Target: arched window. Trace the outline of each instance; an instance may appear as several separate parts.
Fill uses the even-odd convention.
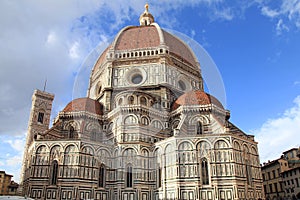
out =
[[[43,124],[44,120],[44,113],[43,112],[39,112],[38,115],[38,122],[42,124]]]
[[[203,129],[202,124],[200,121],[198,121],[196,126],[196,130],[198,135],[203,133]]]
[[[104,187],[105,185],[105,180],[106,176],[105,169],[104,165],[101,165],[99,169],[99,177],[98,186],[100,187]]]
[[[209,185],[209,174],[208,163],[206,159],[202,159],[201,164],[201,170],[202,184],[205,185]]]
[[[128,125],[132,124],[136,124],[137,122],[136,118],[134,116],[130,115],[131,116],[126,117],[124,121],[125,124],[130,124]]]
[[[134,97],[133,96],[129,96],[128,99],[128,104],[130,105],[134,104]]]
[[[132,187],[133,183],[133,177],[132,170],[132,166],[128,165],[130,166],[127,166],[126,177],[126,187]]]
[[[149,121],[148,118],[144,117],[141,118],[141,123],[144,125],[149,125]]]
[[[55,159],[52,163],[51,168],[51,179],[50,181],[51,185],[55,185],[57,184],[58,170],[58,163]]]
[[[157,170],[157,185],[159,188],[162,187],[162,170],[160,166]]]
[[[118,102],[118,104],[120,107],[123,103],[123,99],[121,97]]]
[[[247,182],[250,186],[252,182],[252,172],[251,165],[249,161],[250,160],[246,160],[246,172]]]
[[[90,139],[93,141],[97,141],[97,134],[96,130],[94,130],[91,132]]]
[[[140,99],[140,103],[141,105],[145,105],[146,106],[147,105],[147,101],[145,97],[141,97]]]
[[[75,130],[73,126],[70,126],[69,129],[69,138],[74,138],[74,134]]]

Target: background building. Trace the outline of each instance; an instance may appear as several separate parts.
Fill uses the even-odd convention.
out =
[[[264,198],[258,151],[254,137],[246,134],[229,121],[230,114],[216,98],[204,92],[200,64],[189,47],[175,36],[160,28],[147,8],[140,18],[140,26],[129,26],[122,29],[113,41],[99,57],[91,73],[89,86],[86,97],[73,100],[58,114],[52,127],[48,129],[52,103],[54,95],[36,89],[33,95],[26,146],[21,177],[24,195],[40,199],[122,199],[127,200],[140,199],[144,200],[161,199],[227,199],[259,199]]]
[[[264,188],[266,199],[295,199],[300,198],[300,188],[299,184],[300,178],[300,169],[299,148],[293,148],[289,150],[282,153],[284,154],[279,159],[272,161],[267,162],[269,163],[264,163],[262,167],[262,173]]]
[[[10,179],[14,176],[12,175],[6,174],[5,171],[0,171],[0,195],[16,195],[17,190],[19,185]]]

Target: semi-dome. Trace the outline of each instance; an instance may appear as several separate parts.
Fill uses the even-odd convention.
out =
[[[83,98],[80,98],[72,100],[71,102],[67,104],[67,105],[63,110],[63,112],[75,112],[84,111],[95,114],[100,115],[104,114],[103,113],[103,108],[101,104],[97,101],[89,98],[87,97]]]
[[[173,103],[172,110],[175,110],[181,106],[203,105],[207,105],[212,104],[222,109],[224,109],[224,108],[220,101],[213,96],[204,92],[204,91],[197,90],[195,91],[190,91],[182,95]]]

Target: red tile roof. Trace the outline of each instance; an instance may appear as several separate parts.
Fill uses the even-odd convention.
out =
[[[197,63],[191,49],[180,39],[169,33],[163,30],[158,26],[151,25],[149,26],[134,26],[123,29],[120,33],[116,39],[115,48],[117,50],[128,50],[148,48],[154,47],[158,47],[161,45],[165,45],[169,47],[169,52],[177,57],[186,61],[195,67],[197,67]],[[161,39],[159,33],[160,29],[162,32]],[[161,44],[161,41],[164,41],[164,44]]]
[[[221,103],[214,97],[202,91],[198,90],[194,91],[191,91],[186,93],[182,95],[173,103],[172,110],[176,110],[178,107],[186,105],[207,105],[212,104],[224,109]]]
[[[179,39],[173,35],[165,31],[163,31],[164,39],[167,46],[169,46],[169,52],[175,54],[176,56],[185,60],[191,64],[196,67],[197,65],[197,64],[193,55],[190,48],[184,43]]]
[[[158,32],[155,26],[135,26],[137,27],[132,27],[128,29],[125,29],[119,36],[116,43],[115,48],[117,50],[126,50],[137,49],[142,48],[157,47],[160,45],[160,40]]]
[[[87,97],[83,98],[81,98],[75,99],[68,104],[67,105],[63,110],[63,112],[73,112],[84,111],[99,115],[102,115],[103,113],[103,108],[101,104],[97,101],[89,98]]]

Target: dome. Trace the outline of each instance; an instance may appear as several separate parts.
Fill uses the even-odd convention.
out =
[[[102,106],[98,101],[91,99],[87,97],[83,98],[80,98],[72,100],[71,102],[67,104],[67,105],[63,110],[63,112],[73,112],[84,111],[95,114],[100,115],[104,114],[103,113],[102,110],[103,112]]]
[[[198,90],[194,91],[191,91],[186,93],[182,95],[173,103],[172,110],[176,110],[178,107],[182,106],[201,105],[207,105],[212,104],[222,109],[224,109],[223,105],[221,104],[219,100],[218,100],[214,97],[202,91]]]
[[[152,23],[151,25],[145,26],[130,26],[125,28],[119,32],[112,45],[112,48],[117,51],[127,51],[141,49],[151,49],[155,48],[159,49],[163,46],[168,48],[168,51],[170,55],[175,57],[191,65],[195,69],[199,70],[198,62],[192,51],[182,40],[166,31],[160,28],[158,24]]]

